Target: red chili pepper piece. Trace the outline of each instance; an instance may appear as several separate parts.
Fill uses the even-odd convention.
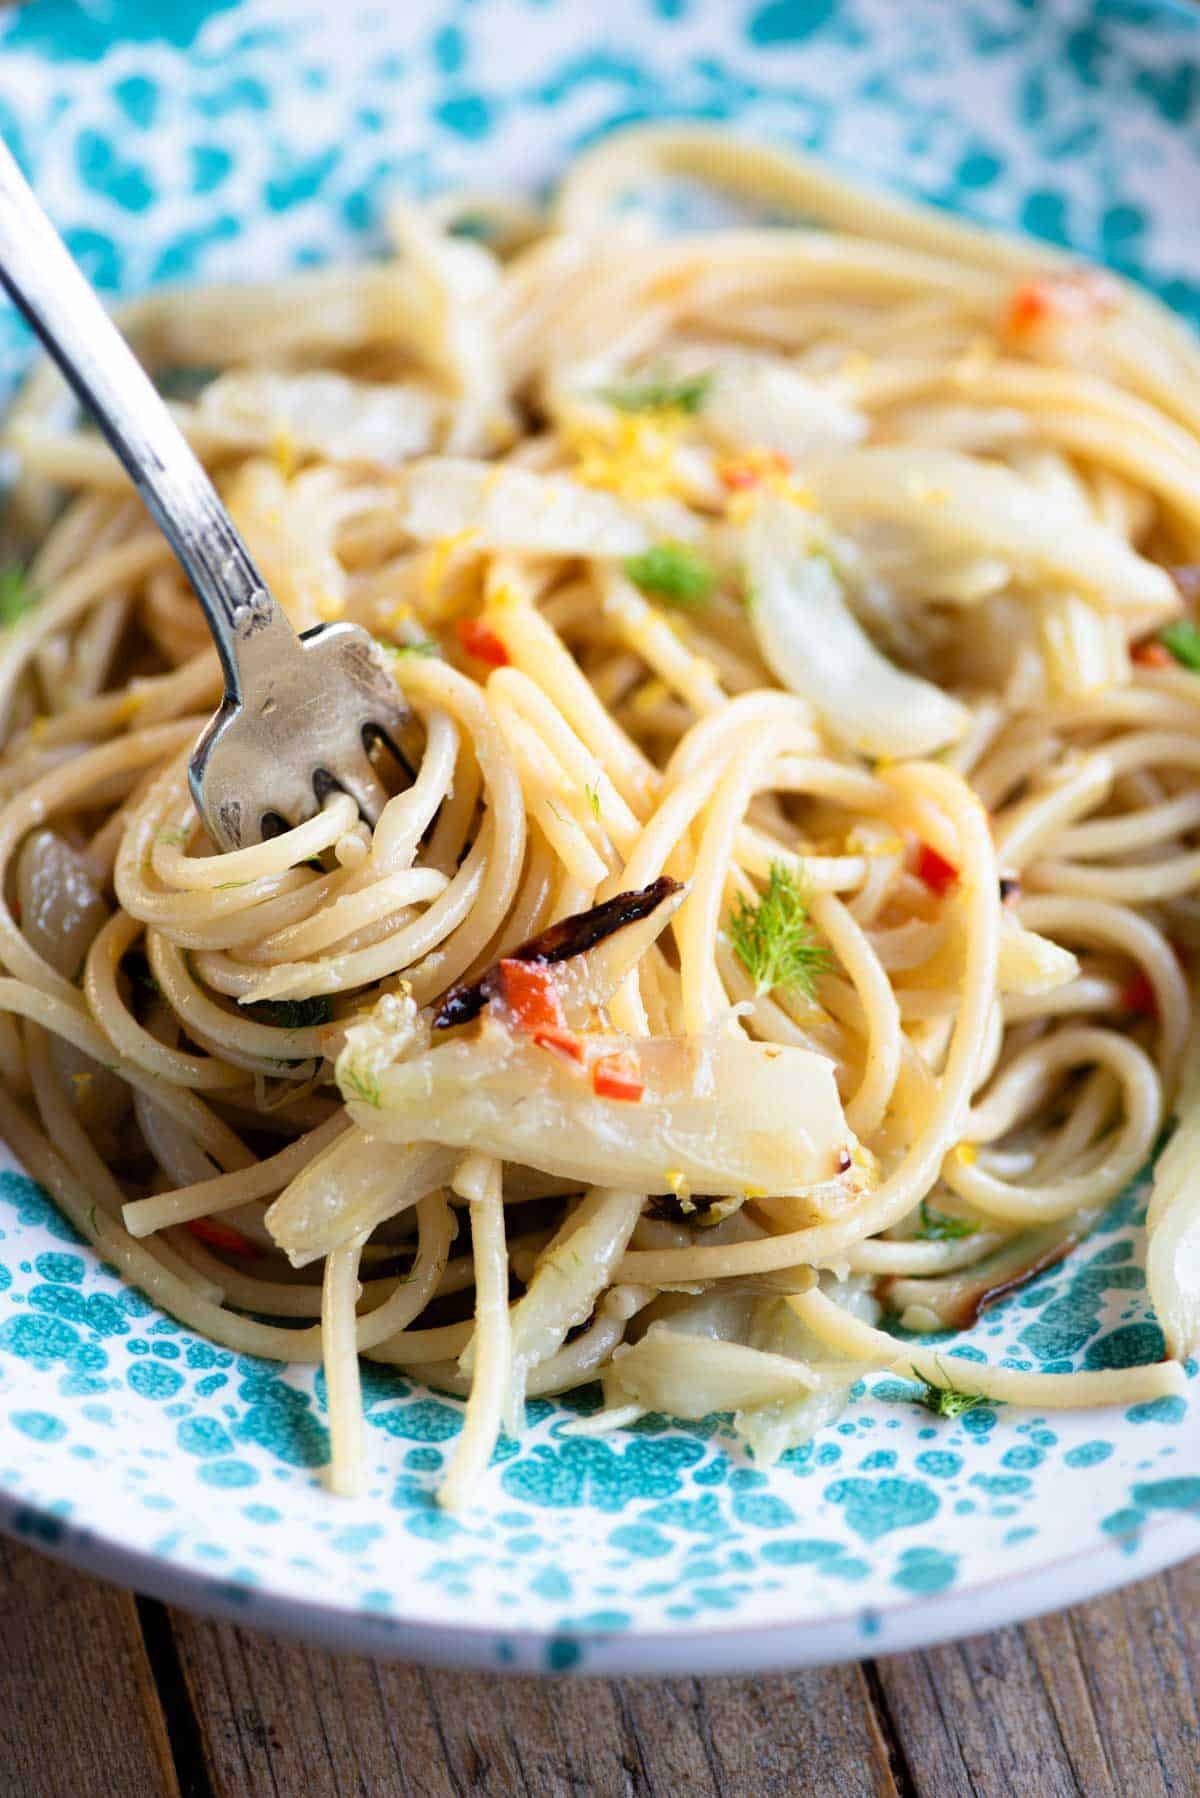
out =
[[[462,618],[457,621],[456,633],[461,646],[467,654],[491,667],[502,667],[509,664],[510,658],[503,642],[493,630],[478,619]]]
[[[632,1055],[624,1052],[616,1052],[600,1056],[593,1065],[592,1072],[593,1089],[597,1096],[627,1102],[638,1102],[642,1097],[646,1088],[637,1063]]]
[[[1121,992],[1122,1009],[1141,1016],[1154,1016],[1157,1012],[1157,998],[1152,984],[1144,971],[1139,971]]]
[[[188,1221],[186,1227],[201,1242],[212,1248],[253,1259],[261,1258],[263,1251],[259,1246],[233,1227],[215,1218],[201,1217]]]
[[[1112,308],[1120,302],[1120,291],[1116,283],[1099,271],[1048,275],[1019,284],[1012,292],[1002,317],[1002,327],[1010,335],[1018,337],[1049,322],[1088,318]]]
[[[770,475],[785,476],[791,472],[791,464],[788,458],[779,451],[752,451],[743,456],[727,458],[718,465],[718,475],[724,486],[731,491],[748,490],[758,485]]]
[[[1054,316],[1055,309],[1045,285],[1037,282],[1021,284],[1011,295],[1004,317],[1004,327],[1009,334],[1018,335],[1035,328]]]
[[[499,963],[501,998],[518,1027],[530,1033],[564,1029],[565,1021],[560,998],[552,970],[547,964],[504,959]]]
[[[919,846],[916,857],[915,872],[918,878],[940,897],[959,879],[959,870],[930,845],[923,842]]]

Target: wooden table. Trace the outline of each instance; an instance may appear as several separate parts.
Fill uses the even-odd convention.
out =
[[[488,1798],[785,1798],[961,1798],[1159,1798],[1193,1798],[1200,1790],[1200,1560],[1109,1597],[1023,1626],[932,1651],[783,1676],[656,1681],[556,1681],[436,1672],[327,1653],[189,1616],[96,1582],[0,1538],[0,1798]]]

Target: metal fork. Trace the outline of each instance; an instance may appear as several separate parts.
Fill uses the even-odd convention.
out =
[[[347,622],[325,623],[298,636],[266,585],[210,481],[148,378],[39,205],[7,147],[0,140],[0,281],[42,341],[122,462],[194,588],[220,657],[226,688],[223,703],[200,737],[188,767],[191,792],[205,825],[220,850],[245,846],[314,815],[334,790],[346,791],[372,825],[388,795],[367,752],[372,739],[383,738],[406,768],[400,743],[409,714],[380,648],[363,628]]]

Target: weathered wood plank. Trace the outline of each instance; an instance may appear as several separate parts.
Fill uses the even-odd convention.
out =
[[[799,1791],[819,1792],[823,1798],[896,1798],[896,1788],[862,1668],[851,1666],[805,1670],[789,1676],[617,1682],[617,1701],[647,1774],[646,1791],[671,1798],[677,1793],[710,1790],[724,1798],[790,1798]]]
[[[0,1792],[19,1798],[78,1798],[81,1793],[119,1792],[123,1798],[178,1798],[179,1793],[165,1723],[132,1596],[49,1560],[5,1538],[0,1538]]]
[[[896,1798],[860,1669],[816,1670],[780,1678],[556,1683],[373,1664],[354,1656],[333,1656],[172,1613],[180,1657],[200,1722],[211,1787],[221,1798],[304,1792],[304,1798],[441,1798],[442,1794],[535,1798],[673,1798],[684,1790],[698,1798],[771,1797],[792,1793],[820,1769],[820,1790],[831,1798]]]
[[[1076,1798],[1082,1788],[1069,1764],[1046,1693],[1019,1631],[1011,1630],[922,1653],[887,1658],[877,1663],[880,1688],[920,1798],[953,1798],[969,1793],[975,1798],[1008,1798],[1015,1792],[1037,1792],[1040,1798]],[[1107,1798],[1112,1785],[1102,1782],[1088,1798]]]
[[[437,1722],[416,1670],[398,1683],[392,1671],[359,1657],[333,1656],[303,1644],[283,1643],[229,1626],[171,1613],[181,1663],[197,1720],[210,1786],[216,1798],[258,1798],[259,1794],[290,1798],[389,1798],[451,1798],[455,1792]]]
[[[1066,1639],[1069,1635],[1086,1685],[1086,1700],[1102,1741],[1114,1789],[1120,1793],[1136,1792],[1140,1798],[1194,1792],[1200,1785],[1200,1718],[1195,1683],[1200,1660],[1200,1563],[1195,1563],[1064,1614],[1029,1625],[1026,1634],[1035,1655],[1043,1665],[1067,1653]]]
[[[1007,1798],[1014,1792],[1036,1791],[1041,1798],[1155,1798],[1195,1792],[1200,1762],[1200,1715],[1192,1686],[1200,1659],[1200,1562],[1072,1610],[964,1642],[879,1662],[878,1673],[884,1701],[921,1798],[954,1798],[965,1791],[982,1798]]]
[[[18,1547],[0,1542],[0,1796],[54,1798],[86,1790],[119,1791],[126,1798],[339,1798],[672,1798],[684,1791],[699,1798],[768,1798],[810,1789],[838,1798],[990,1798],[1033,1790],[1042,1798],[1180,1798],[1195,1792],[1200,1736],[1195,1670],[1200,1663],[1200,1562],[1072,1611],[956,1645],[871,1664],[766,1678],[556,1683],[422,1670],[339,1656],[150,1607],[144,1616],[168,1712],[160,1704],[134,1600]],[[172,1767],[169,1720],[181,1778]]]

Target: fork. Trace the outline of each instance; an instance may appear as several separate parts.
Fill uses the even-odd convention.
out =
[[[189,763],[190,792],[209,834],[221,851],[247,846],[314,815],[335,790],[351,795],[367,823],[374,824],[388,794],[372,763],[368,747],[381,738],[412,777],[400,743],[410,716],[381,649],[361,626],[333,621],[298,635],[268,589],[216,491],[151,382],[43,211],[7,147],[0,140],[0,281],[41,340],[123,464],[195,591],[219,655],[225,683],[224,700],[198,741]]]

